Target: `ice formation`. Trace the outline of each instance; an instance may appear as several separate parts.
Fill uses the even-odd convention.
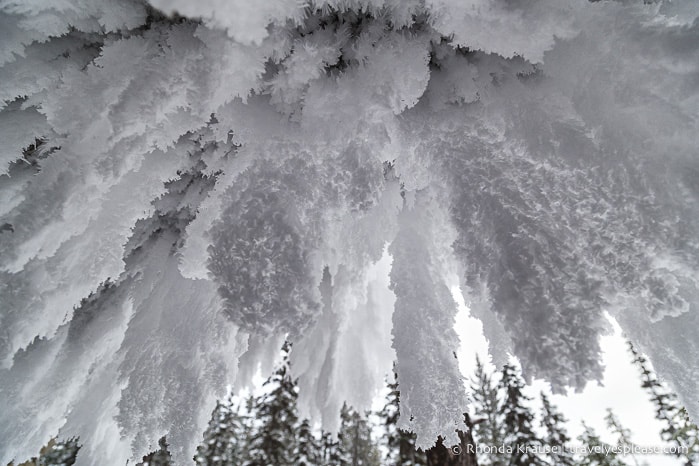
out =
[[[285,337],[293,342],[292,370],[299,379],[301,409],[332,428],[343,400],[365,409],[396,358],[404,426],[417,431],[419,445],[429,447],[439,433],[453,442],[467,403],[454,352],[460,344],[452,328],[456,309],[449,290],[451,273],[456,271],[472,312],[483,320],[494,357],[517,354],[528,377],[545,377],[560,391],[601,377],[598,336],[606,330],[605,311],[610,312],[678,392],[693,418],[699,417],[699,154],[699,5],[696,1],[470,0],[199,0],[75,0],[0,0],[0,463],[33,454],[51,435],[80,436],[84,445],[79,461],[120,464],[145,452],[166,432],[176,460],[189,460],[215,401],[228,383],[247,384],[259,364],[268,369]]]

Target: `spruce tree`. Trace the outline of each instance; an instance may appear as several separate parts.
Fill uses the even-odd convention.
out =
[[[400,415],[400,394],[398,387],[397,375],[394,371],[394,382],[388,384],[389,392],[386,398],[386,403],[379,414],[384,423],[384,433],[383,437],[386,450],[384,464],[392,466],[426,466],[426,461],[425,452],[417,449],[415,445],[416,435],[411,432],[407,432],[402,430],[397,427],[398,420]]]
[[[617,435],[617,444],[622,445],[632,446],[634,445],[631,438],[631,431],[622,425],[620,421],[614,414],[610,407],[608,408],[605,420],[609,429]],[[635,466],[639,466],[639,463],[632,450],[630,456]]]
[[[78,438],[71,438],[65,441],[56,442],[49,448],[44,451],[40,456],[37,465],[40,466],[72,466],[76,461],[77,454],[81,447],[78,443]]]
[[[377,447],[372,438],[372,430],[365,416],[344,404],[341,413],[341,424],[340,431],[338,435],[342,448],[342,464],[349,466],[380,466],[380,455]]]
[[[326,466],[345,466],[346,460],[343,464],[344,453],[343,455],[341,443],[329,432],[321,432],[320,447],[320,457],[321,461],[319,464]]]
[[[464,422],[469,430],[465,432],[457,430],[460,442],[459,445],[448,447],[444,445],[442,437],[438,437],[436,445],[425,452],[427,460],[427,466],[477,466],[479,464],[475,449],[475,443],[471,431],[473,426],[470,420],[470,416],[466,413],[464,416]]]
[[[526,405],[530,400],[523,392],[524,382],[514,365],[506,364],[503,368],[500,386],[504,392],[504,398],[502,406],[502,412],[504,417],[505,435],[504,444],[512,449],[508,462],[508,466],[534,466],[545,465],[546,461],[536,452],[541,450],[542,442],[533,429],[534,414]]]
[[[38,457],[34,457],[17,465],[18,466],[72,466],[76,461],[77,455],[81,447],[78,443],[78,438],[74,437],[64,441],[58,441],[53,436],[40,450]],[[10,461],[7,466],[15,466],[14,461]]]
[[[699,427],[691,421],[685,407],[680,407],[674,414],[672,419],[675,429],[674,433],[668,440],[678,446],[682,446],[685,450],[679,452],[677,455],[683,462],[683,466],[694,466],[699,465]]]
[[[229,392],[222,401],[218,401],[203,437],[203,441],[197,448],[194,460],[197,465],[208,466],[225,466],[245,463],[244,462],[247,449],[248,429],[245,416],[240,414],[239,407],[234,405],[232,394]]]
[[[583,422],[584,433],[577,437],[585,450],[582,457],[577,464],[580,466],[629,466],[625,462],[621,460],[615,450],[610,449],[610,445],[602,441],[596,432],[590,427]]]
[[[507,464],[508,457],[502,450],[498,450],[504,443],[505,434],[504,429],[504,421],[502,417],[501,401],[498,395],[498,386],[485,368],[477,355],[476,360],[476,369],[471,383],[472,393],[472,405],[474,410],[473,429],[474,441],[482,446],[483,453],[477,459],[482,466],[503,466]]]
[[[289,375],[288,356],[290,347],[286,342],[283,348],[284,354],[282,365],[262,385],[267,388],[267,392],[256,399],[254,405],[254,409],[257,415],[257,423],[251,435],[248,458],[244,464],[248,466],[266,466],[270,465],[281,466],[288,465],[295,466],[293,453],[297,448],[297,435],[296,428],[298,421],[298,416],[296,408],[297,392],[297,386]]]
[[[699,429],[696,424],[691,422],[684,407],[681,406],[677,397],[667,386],[660,381],[655,373],[650,367],[648,360],[635,348],[631,342],[627,342],[634,362],[640,370],[642,378],[642,387],[650,394],[651,400],[655,408],[655,414],[657,419],[664,423],[661,433],[661,438],[675,447],[677,457],[682,461],[684,466],[694,466],[699,465]]]
[[[541,425],[545,432],[544,445],[550,448],[550,453],[548,454],[551,464],[558,466],[575,466],[574,458],[569,448],[570,438],[564,426],[567,420],[556,408],[551,402],[546,394],[541,392],[542,410],[542,416]]]
[[[651,400],[654,405],[656,413],[656,418],[664,422],[666,425],[662,432],[663,437],[670,436],[675,433],[676,427],[672,421],[675,409],[674,395],[663,386],[649,366],[647,359],[637,351],[631,342],[627,342],[633,357],[633,361],[639,368],[641,372],[642,382],[642,387],[649,392],[651,396]]]
[[[323,464],[321,461],[321,449],[319,440],[315,437],[311,426],[308,419],[303,419],[296,430],[297,434],[296,450],[294,453],[294,464],[298,466],[313,466]]]
[[[142,458],[142,462],[139,463],[135,466],[173,466],[171,455],[168,449],[168,445],[166,440],[166,436],[164,436],[159,439],[159,449],[152,452]]]

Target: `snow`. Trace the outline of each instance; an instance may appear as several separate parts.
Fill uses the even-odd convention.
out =
[[[413,207],[404,209],[399,216],[399,231],[390,249],[393,256],[393,265],[391,271],[391,287],[396,295],[396,302],[393,318],[393,334],[397,360],[395,370],[401,395],[400,416],[397,427],[417,432],[416,446],[424,450],[430,448],[434,442],[435,434],[441,434],[446,444],[456,445],[460,442],[456,430],[468,430],[463,420],[463,413],[467,411],[467,402],[463,377],[460,373],[456,357],[459,341],[454,329],[455,317],[457,309],[444,275],[445,266],[440,261],[439,242],[435,241],[436,235],[445,233],[445,216],[435,202],[420,196]]]
[[[153,0],[148,7],[138,0],[0,1],[0,375],[1,461],[33,454],[52,434],[82,435],[85,465],[97,457],[138,458],[167,431],[176,461],[190,458],[213,402],[228,384],[244,388],[258,370],[269,371],[285,337],[293,342],[292,369],[299,378],[301,410],[333,429],[343,400],[365,409],[396,359],[403,395],[402,424],[416,430],[420,446],[429,446],[439,433],[452,442],[467,402],[455,352],[460,344],[453,328],[457,308],[450,291],[458,284],[473,314],[482,321],[496,363],[516,353],[527,378],[544,377],[558,392],[602,378],[600,337],[611,330],[604,313],[609,311],[697,419],[699,355],[695,334],[699,324],[699,168],[696,154],[699,114],[699,7],[695,1],[466,1],[328,0],[312,3],[284,0],[262,2]],[[118,431],[121,440],[103,441]]]

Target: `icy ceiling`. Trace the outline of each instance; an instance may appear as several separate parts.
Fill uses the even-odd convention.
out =
[[[107,458],[120,465],[132,455],[142,455],[166,432],[179,462],[190,459],[215,400],[229,383],[246,385],[259,365],[269,369],[285,337],[293,342],[292,370],[299,379],[302,410],[333,429],[343,400],[365,409],[396,359],[401,392],[402,425],[417,432],[419,445],[429,447],[440,433],[452,441],[468,404],[454,352],[458,346],[450,287],[457,276],[472,312],[482,320],[496,362],[511,351],[521,359],[526,375],[547,378],[556,389],[577,388],[601,376],[598,336],[607,330],[603,312],[608,310],[678,392],[695,420],[699,415],[699,123],[699,5],[696,1],[468,0],[332,0],[307,3],[296,0],[153,0],[150,5],[138,0],[0,0],[0,453],[0,463],[32,454],[52,435],[81,436],[83,465]]]

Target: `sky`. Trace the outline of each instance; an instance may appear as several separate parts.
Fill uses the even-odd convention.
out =
[[[602,386],[590,381],[581,393],[569,393],[565,395],[552,395],[548,382],[536,380],[524,390],[528,396],[537,399],[541,391],[547,392],[552,400],[569,420],[567,427],[573,439],[583,432],[582,421],[599,433],[602,440],[611,443],[616,443],[615,437],[606,426],[604,419],[607,413],[607,408],[611,408],[624,426],[631,430],[633,441],[640,446],[663,446],[659,435],[662,425],[654,416],[654,410],[647,393],[641,388],[640,372],[632,363],[632,358],[627,348],[621,329],[614,319],[608,316],[614,330],[613,335],[603,336],[600,341],[605,368]],[[462,294],[457,287],[453,287],[452,292],[459,307],[455,328],[461,339],[461,347],[458,353],[461,372],[468,378],[475,370],[475,354],[479,355],[482,361],[491,361],[488,352],[488,343],[483,334],[483,327],[479,320],[470,316]],[[682,464],[679,460],[669,456],[646,456],[637,458],[642,466],[643,462],[651,466],[674,466]],[[633,464],[631,457],[623,457],[626,462]]]

